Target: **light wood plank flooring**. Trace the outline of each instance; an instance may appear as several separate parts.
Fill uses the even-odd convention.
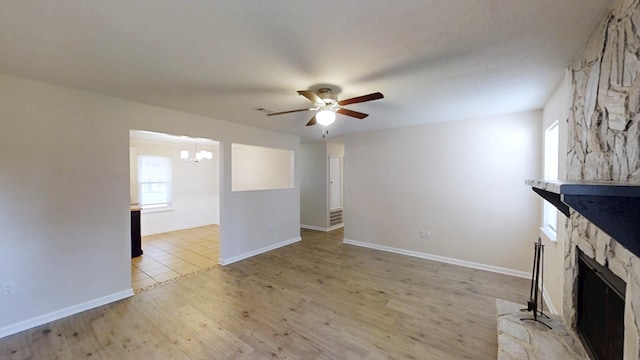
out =
[[[0,359],[361,359],[411,358],[416,359],[495,359],[497,354],[495,297],[521,302],[528,297],[528,280],[341,244],[342,230],[325,233],[303,230],[301,242],[224,267],[218,266],[204,272],[142,292],[131,298],[59,320],[0,340]]]

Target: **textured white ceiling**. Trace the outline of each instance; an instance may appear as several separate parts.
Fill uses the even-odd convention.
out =
[[[576,56],[611,4],[612,0],[368,0],[314,1],[266,0],[138,0],[117,1],[62,0],[56,1],[22,0],[0,0],[0,72],[17,75],[94,92],[313,138],[322,137],[319,127],[304,127],[313,113],[299,113],[270,117],[252,109],[262,107],[278,111],[303,108],[310,103],[295,92],[321,84],[331,84],[338,88],[340,99],[381,91],[386,99],[347,107],[370,115],[365,121],[339,115],[330,135],[432,122],[493,115],[541,108],[563,76],[563,71]]]

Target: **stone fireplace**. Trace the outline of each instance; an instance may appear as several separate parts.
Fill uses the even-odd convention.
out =
[[[640,185],[640,0],[616,0],[608,15],[586,44],[581,57],[571,66],[571,82],[572,100],[568,128],[567,179],[571,181],[611,181]],[[563,313],[565,322],[576,329],[578,288],[579,251],[610,271],[626,283],[626,294],[624,302],[624,336],[623,345],[624,359],[640,359],[640,258],[578,212],[571,210],[567,224],[568,240],[565,244]],[[640,225],[640,219],[636,218],[634,222]],[[619,217],[625,214],[613,214]]]
[[[570,325],[576,330],[578,315],[578,294],[579,286],[578,275],[580,267],[579,258],[579,253],[606,268],[622,280],[625,284],[624,311],[623,317],[624,327],[623,349],[624,359],[636,359],[640,358],[640,291],[640,259],[609,237],[594,225],[576,214],[572,214],[569,228],[575,226],[573,237],[566,245],[565,264],[565,293],[563,306],[565,322]]]
[[[624,329],[621,344],[624,359],[640,359],[640,235],[640,209],[636,208],[640,198],[636,193],[640,185],[640,0],[616,0],[608,15],[586,44],[581,56],[575,61],[570,70],[571,100],[568,124],[567,183],[529,183],[534,187],[555,195],[556,204],[565,203],[564,213],[568,216],[566,231],[568,235],[564,251],[564,290],[563,311],[564,321],[573,331],[577,331],[578,299],[590,294],[579,294],[580,284],[578,273],[588,263],[610,272],[624,283],[623,316]],[[619,186],[624,190],[633,190],[623,195],[610,193],[571,203],[570,196],[603,191],[602,182]],[[620,224],[631,225],[622,229]]]
[[[622,331],[622,338],[607,357],[625,359],[640,359],[640,205],[640,106],[640,0],[615,0],[609,13],[587,42],[580,56],[570,68],[571,98],[569,117],[567,121],[567,182],[527,181],[542,196],[551,200],[568,218],[566,226],[567,240],[564,244],[564,275],[563,318],[554,320],[556,339],[561,338],[557,348],[570,355],[566,358],[586,358],[582,350],[576,347],[571,333],[578,333],[578,319],[585,320],[578,303],[585,297],[598,297],[603,295],[583,292],[584,278],[578,278],[579,271],[589,267],[613,274],[613,278],[624,290],[623,300],[610,299],[619,309],[595,319],[589,319],[602,328],[601,321],[607,321],[614,317],[622,318],[623,329],[618,325],[608,325],[613,333]],[[532,334],[541,331],[529,328],[524,330],[516,316],[509,315],[508,305],[498,302],[498,336],[520,341],[516,350],[548,348],[557,341],[545,341],[545,347],[533,346]],[[515,351],[505,348],[503,359],[518,358]],[[506,328],[514,328],[516,336],[504,336]],[[542,338],[552,334],[543,329]],[[596,285],[588,285],[595,288],[602,286],[596,279]],[[595,302],[586,306],[603,306]],[[584,194],[593,196],[580,199]],[[607,190],[612,183],[616,185]]]
[[[556,322],[554,326],[560,328],[567,327],[580,334],[586,350],[592,354],[594,359],[640,359],[639,347],[640,339],[640,312],[637,306],[640,299],[640,182],[630,181],[559,181],[527,180],[534,191],[557,206],[560,211],[569,217],[568,229],[572,229],[569,240],[565,245],[564,269],[565,285],[563,306],[564,312],[564,325]],[[575,350],[571,358],[586,358],[578,354],[580,350]],[[617,235],[620,241],[610,238],[607,233]],[[573,343],[562,338],[565,348]],[[563,358],[564,353],[557,353],[558,358]]]
[[[606,358],[640,359],[640,0],[615,0],[609,13],[587,42],[580,56],[573,64],[568,72],[571,85],[569,117],[567,121],[567,182],[527,181],[537,193],[548,199],[568,217],[566,228],[567,240],[564,244],[563,316],[548,319],[552,329],[523,322],[517,305],[497,299],[499,359],[542,358],[585,359],[587,355],[574,335],[578,330],[578,318],[584,319],[584,313],[580,314],[578,301],[582,302],[584,297],[599,297],[604,295],[583,292],[584,278],[577,278],[581,268],[584,276],[585,266],[611,273],[623,290],[604,290],[625,294],[614,303],[611,313],[587,321],[594,321],[600,329],[609,326],[610,336],[621,337]],[[615,317],[622,318],[623,328],[615,321],[610,325],[601,325],[601,321],[607,321]],[[598,308],[603,305],[597,302],[586,305]],[[595,287],[603,286],[596,281]]]

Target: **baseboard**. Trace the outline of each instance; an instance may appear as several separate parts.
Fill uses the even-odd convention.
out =
[[[245,253],[226,259],[220,258],[219,263],[220,265],[224,266],[258,255],[269,251],[301,241],[301,237],[300,236],[287,240],[271,245],[255,250]]]
[[[559,314],[551,301],[550,295],[548,293],[546,289],[546,287],[542,286],[541,292],[542,292],[544,301],[547,306],[548,312],[555,315]]]
[[[175,231],[185,230],[194,228],[199,227],[213,225],[219,225],[212,222],[205,222],[203,223],[199,223],[187,225],[179,227],[174,227],[156,230],[142,233],[141,236],[146,236],[164,233]]]
[[[369,248],[403,255],[441,262],[471,268],[497,273],[528,279],[530,278],[530,273],[506,268],[489,265],[467,261],[419,252],[380,245],[347,239],[343,239],[343,243],[345,244]]]
[[[310,225],[301,224],[300,227],[304,229],[314,230],[317,231],[328,232],[344,227],[344,224],[341,223],[327,228]]]
[[[92,300],[43,315],[37,316],[33,318],[0,328],[0,338],[2,338],[38,326],[69,316],[104,305],[130,297],[134,295],[133,289],[129,289]]]

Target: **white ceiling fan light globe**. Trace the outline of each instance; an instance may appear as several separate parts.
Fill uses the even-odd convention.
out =
[[[316,115],[316,121],[321,125],[326,126],[330,125],[335,122],[335,118],[336,116],[334,111],[324,109],[326,110],[324,110],[319,111]]]

